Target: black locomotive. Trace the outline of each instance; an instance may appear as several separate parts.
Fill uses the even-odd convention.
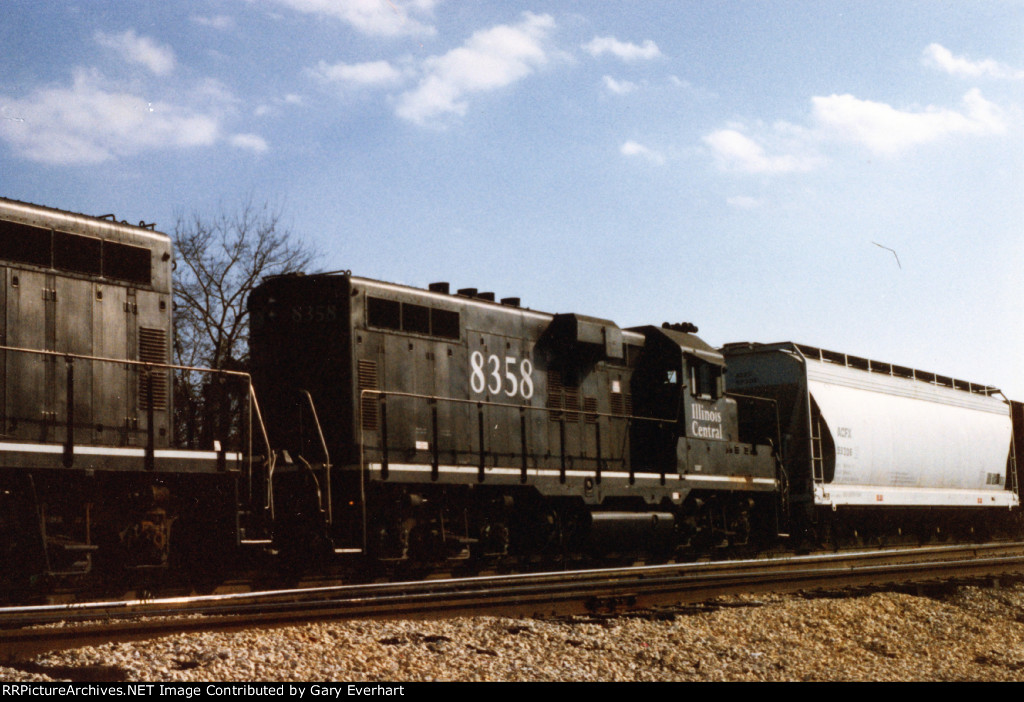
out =
[[[272,482],[280,538],[286,532],[298,548],[312,534],[325,535],[334,548],[362,552],[378,558],[426,560],[477,555],[651,551],[668,555],[681,545],[743,544],[777,534],[783,471],[773,447],[775,432],[742,434],[739,402],[724,391],[724,357],[683,326],[620,328],[610,321],[576,314],[542,314],[470,289],[451,294],[444,283],[422,290],[343,275],[290,275],[267,280],[250,297],[253,379],[266,412],[271,444],[282,451]]]

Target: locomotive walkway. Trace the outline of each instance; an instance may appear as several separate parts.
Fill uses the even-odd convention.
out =
[[[704,601],[729,594],[807,591],[916,583],[936,583],[1024,574],[1024,542],[866,551],[734,561],[712,562],[364,585],[337,586],[249,593],[129,601],[0,608],[0,660],[24,660],[41,653],[117,641],[142,640],[186,632],[282,627],[309,621],[358,618],[403,619],[490,615],[513,616],[559,616],[608,613],[624,610],[657,608]]]

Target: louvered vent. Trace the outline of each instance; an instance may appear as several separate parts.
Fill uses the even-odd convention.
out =
[[[563,385],[561,374],[557,371],[548,371],[547,407],[549,411],[549,420],[558,421],[564,418],[567,422],[578,422],[580,419],[581,401],[579,388],[573,387],[567,387]],[[594,400],[594,407],[592,411],[596,411],[596,400]]]
[[[358,360],[358,386],[362,400],[361,412],[362,416],[362,429],[367,430],[376,430],[378,426],[378,396],[374,394],[361,395],[363,390],[378,390],[378,375],[376,362],[368,360]]]
[[[632,405],[631,394],[616,393],[614,392],[610,394],[611,406],[611,414],[621,416],[632,416]]]
[[[566,420],[570,422],[579,422],[580,398],[579,389],[566,387],[564,391],[565,398]]]
[[[164,329],[140,327],[138,331],[138,359],[145,363],[159,363],[164,364],[168,362],[167,349],[167,334]],[[153,410],[163,410],[167,408],[168,390],[168,378],[166,370],[155,370],[151,372],[153,405]],[[139,374],[138,397],[138,405],[141,410],[148,410],[147,374],[141,370]]]
[[[584,402],[585,422],[591,424],[597,423],[598,419],[597,407],[598,405],[596,397],[583,396]]]
[[[547,376],[547,401],[546,405],[549,409],[549,419],[553,421],[558,421],[562,416],[561,409],[563,409],[563,388],[561,380],[561,374],[557,371],[548,371]]]

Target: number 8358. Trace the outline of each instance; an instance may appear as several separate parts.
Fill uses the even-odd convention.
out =
[[[534,392],[534,384],[532,378],[533,367],[529,359],[520,360],[513,356],[500,357],[494,354],[486,356],[480,351],[473,351],[470,356],[470,365],[471,371],[470,382],[472,391],[479,394],[485,391],[493,395],[503,392],[508,397],[520,396],[524,399],[530,399]]]

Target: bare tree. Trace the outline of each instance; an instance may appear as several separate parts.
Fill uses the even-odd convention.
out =
[[[247,366],[248,293],[266,276],[299,271],[310,265],[316,254],[306,243],[297,239],[281,223],[281,210],[268,204],[256,205],[248,197],[237,209],[208,216],[197,213],[178,216],[172,235],[176,251],[174,300],[175,304],[175,364],[226,370],[245,370]],[[194,445],[197,435],[201,443],[206,443],[221,430],[226,404],[223,387],[205,374],[177,373],[175,385],[178,437]]]

